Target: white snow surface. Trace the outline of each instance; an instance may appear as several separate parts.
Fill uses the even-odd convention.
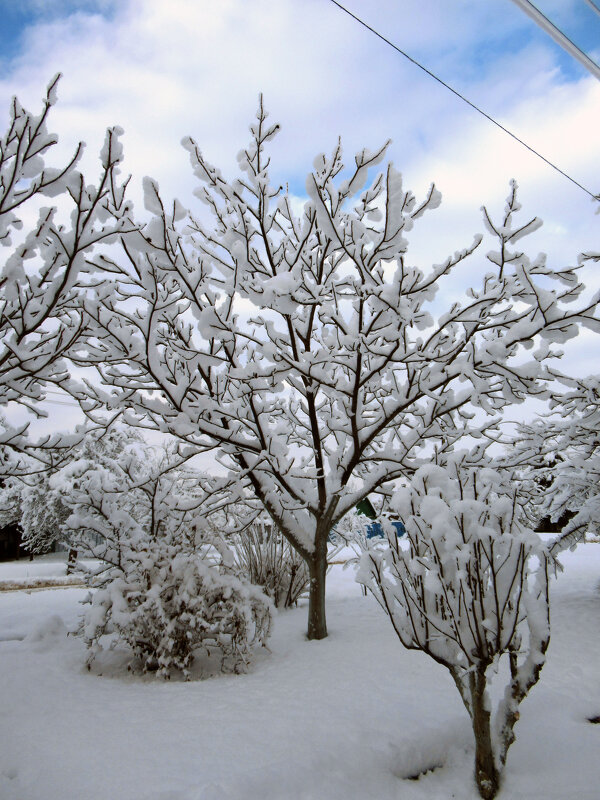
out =
[[[0,587],[5,583],[26,583],[30,581],[42,580],[46,578],[61,578],[66,576],[66,552],[37,556],[31,561],[26,557],[16,561],[0,562]],[[85,559],[79,563],[87,567],[97,564],[95,560]]]
[[[306,605],[277,615],[269,652],[260,651],[247,675],[218,675],[189,682],[134,677],[125,671],[123,654],[115,651],[96,661],[91,673],[84,670],[84,642],[67,634],[76,624],[86,590],[78,588],[0,593],[0,799],[9,800],[265,800],[475,800],[478,796],[472,779],[473,745],[469,720],[448,672],[423,654],[404,650],[372,597],[363,597],[351,570],[334,565],[328,579],[328,639],[318,642],[305,641]],[[596,800],[600,795],[600,725],[590,724],[586,718],[600,715],[600,544],[589,543],[560,556],[566,570],[552,584],[552,638],[541,680],[523,704],[499,799]],[[50,560],[0,565],[0,579],[14,579],[44,562],[50,574],[58,574],[65,564]],[[435,766],[416,781],[408,777]]]

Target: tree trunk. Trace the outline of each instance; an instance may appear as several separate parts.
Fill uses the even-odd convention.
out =
[[[327,562],[327,550],[325,545],[324,552],[317,552],[308,564],[310,580],[309,587],[309,602],[308,631],[307,636],[309,640],[319,640],[327,637],[327,632],[325,608],[325,597]]]
[[[472,722],[476,746],[475,765],[475,778],[480,795],[485,800],[492,800],[497,794],[500,784],[500,775],[495,762],[491,734],[491,712],[486,703],[486,680],[485,669],[470,674],[470,685],[472,701]]]
[[[71,547],[68,553],[67,565],[66,574],[69,575],[72,573],[76,566],[78,552],[75,548]]]

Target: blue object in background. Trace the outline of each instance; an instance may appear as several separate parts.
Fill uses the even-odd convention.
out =
[[[381,523],[376,521],[377,513],[369,499],[366,497],[356,505],[356,510],[359,515],[363,515],[374,521],[367,526],[366,531],[367,539],[376,538],[384,538],[385,534]],[[397,537],[400,537],[406,533],[405,527],[401,521],[392,521],[397,533]]]
[[[385,535],[382,525],[378,522],[373,522],[366,528],[366,534],[368,539],[379,537],[383,538]],[[393,521],[392,524],[396,530],[397,537],[400,537],[406,533],[405,527],[401,521]]]

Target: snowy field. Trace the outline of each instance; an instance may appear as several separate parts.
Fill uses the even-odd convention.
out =
[[[85,648],[80,640],[65,635],[75,625],[86,590],[75,588],[0,593],[0,794],[1,800],[449,800],[478,798],[472,779],[473,746],[469,720],[448,672],[421,654],[404,651],[388,622],[371,597],[364,598],[350,571],[335,565],[329,577],[328,612],[329,638],[318,643],[305,641],[306,607],[278,614],[269,653],[259,653],[248,675],[216,676],[187,683],[133,677],[124,670],[122,657],[113,652],[88,673],[84,668]],[[501,799],[596,800],[600,797],[600,728],[586,719],[600,715],[600,544],[587,544],[563,556],[565,571],[552,586],[552,639],[541,680],[522,705],[516,742],[510,750]],[[65,565],[48,559],[0,565],[0,581],[60,574]]]

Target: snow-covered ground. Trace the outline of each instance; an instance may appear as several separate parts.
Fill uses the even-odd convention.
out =
[[[0,563],[0,591],[11,590],[21,586],[25,589],[48,585],[57,585],[82,584],[82,575],[75,574],[67,575],[66,570],[65,552],[35,557],[33,561],[22,559],[16,561]],[[97,562],[85,560],[80,562],[86,566],[91,566]]]
[[[171,683],[131,677],[118,654],[109,654],[88,673],[84,668],[85,648],[80,640],[65,634],[75,626],[85,590],[78,588],[0,593],[0,799],[5,800],[361,800],[474,800],[477,796],[472,779],[473,744],[469,721],[449,674],[425,655],[404,651],[372,597],[364,598],[350,571],[335,565],[328,579],[328,638],[320,642],[305,641],[306,607],[278,614],[269,652],[260,652],[248,674]],[[516,740],[509,754],[501,800],[597,800],[600,796],[600,727],[586,720],[600,714],[600,544],[587,544],[563,556],[565,571],[552,586],[552,640],[541,680],[521,707]],[[49,560],[0,564],[0,581],[29,576],[60,575],[65,563]],[[437,768],[414,781],[409,778],[429,767]]]

